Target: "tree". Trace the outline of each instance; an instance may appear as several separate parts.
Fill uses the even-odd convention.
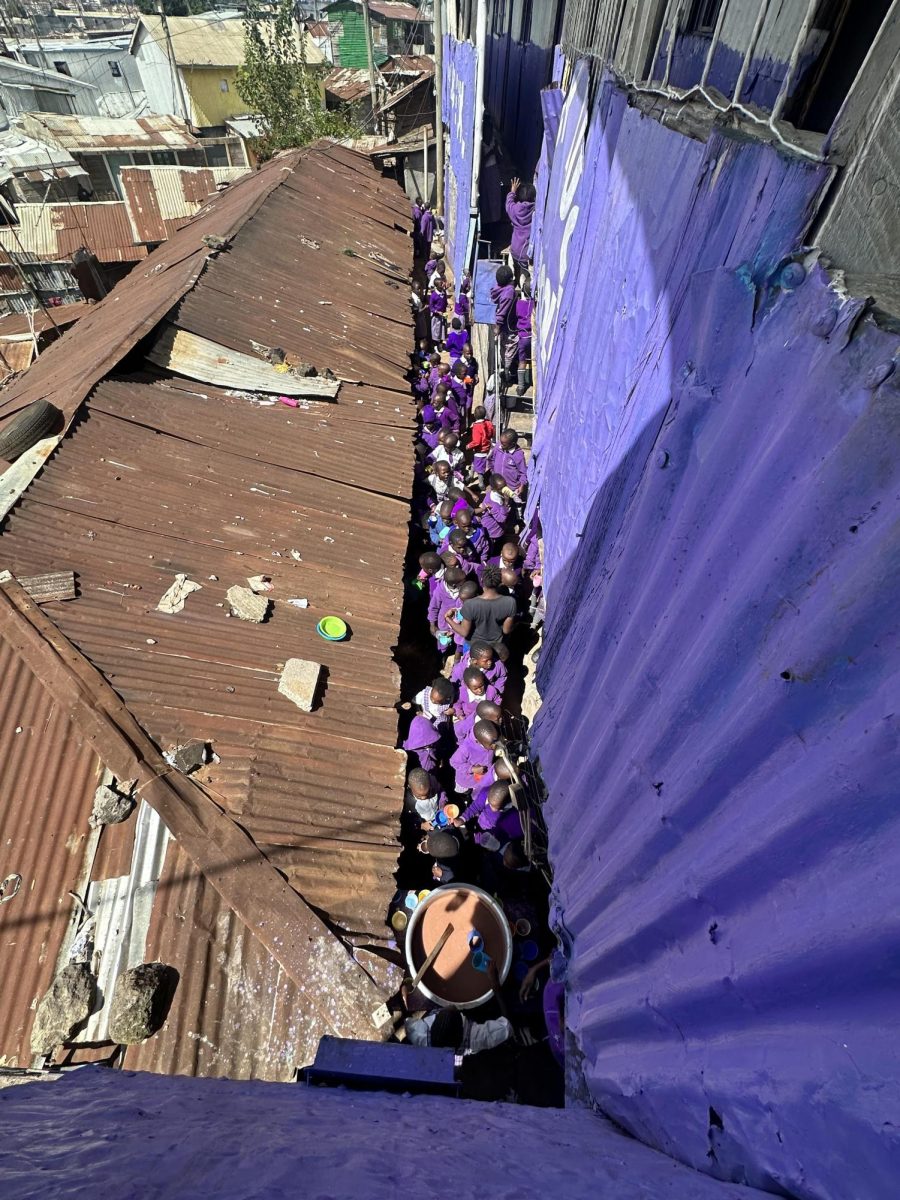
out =
[[[162,0],[162,8],[165,16],[184,16],[207,11],[209,6],[206,0]],[[155,15],[159,13],[160,5],[160,0],[137,0],[137,8],[142,14]]]
[[[254,116],[258,117],[262,132],[257,145],[259,156],[266,159],[280,150],[303,146],[319,138],[328,136],[341,137],[349,135],[349,127],[346,118],[323,109],[318,77],[306,60],[305,34],[295,24],[293,0],[278,0],[273,19],[262,15],[259,0],[250,0],[244,13],[245,59],[237,74],[238,91]]]

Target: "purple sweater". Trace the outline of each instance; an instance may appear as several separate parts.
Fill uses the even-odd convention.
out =
[[[510,283],[503,286],[495,285],[490,292],[490,298],[495,305],[495,324],[499,329],[506,326],[507,320],[515,302],[515,285]]]
[[[521,261],[528,258],[528,250],[535,205],[533,201],[518,201],[512,190],[506,197],[506,211],[513,227],[510,250],[513,258]]]
[[[520,339],[531,339],[532,335],[532,316],[534,309],[534,302],[532,298],[528,297],[521,297],[516,304],[516,327]]]
[[[505,685],[507,669],[504,663],[497,659],[489,670],[482,670],[489,683],[501,694]],[[467,651],[451,672],[451,681],[461,684],[463,674],[470,664],[470,657]]]
[[[433,289],[429,295],[429,310],[432,315],[436,315],[443,316],[446,310],[447,300],[446,293],[438,289]]]
[[[419,219],[419,231],[423,239],[428,243],[432,242],[435,226],[435,220],[433,214],[427,209],[423,210]]]
[[[484,500],[480,520],[485,533],[492,539],[498,539],[503,536],[507,525],[510,510],[504,499],[493,492],[488,492]]]
[[[451,361],[456,361],[462,354],[463,348],[468,340],[468,335],[465,329],[455,330],[451,329],[448,334],[446,340],[446,347]]]
[[[447,633],[451,632],[446,623],[446,614],[452,610],[460,607],[461,603],[457,595],[452,595],[444,582],[442,580],[432,594],[429,605],[428,614],[429,624],[434,624],[439,630]]]
[[[513,451],[507,451],[498,444],[492,451],[489,462],[490,472],[500,474],[511,489],[518,489],[527,482],[527,469],[523,451],[517,446]]]
[[[471,734],[460,742],[459,746],[450,759],[450,764],[455,770],[456,790],[460,792],[469,792],[478,782],[472,772],[474,767],[479,766],[489,768],[494,758],[493,748],[484,748]]]

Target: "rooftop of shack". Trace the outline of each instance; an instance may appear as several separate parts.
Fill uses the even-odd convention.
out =
[[[371,1033],[366,997],[378,990],[344,947],[386,942],[385,914],[393,891],[404,766],[396,747],[399,678],[391,655],[399,630],[413,463],[414,408],[407,381],[411,335],[405,287],[410,258],[408,204],[402,192],[351,150],[322,145],[278,158],[217,196],[0,394],[0,426],[36,398],[48,398],[63,411],[68,427],[57,448],[0,525],[0,567],[20,576],[74,570],[79,596],[42,606],[43,632],[31,630],[27,613],[0,595],[0,644],[14,665],[23,645],[39,677],[51,705],[61,662],[91,673],[162,751],[194,738],[210,743],[216,758],[180,785],[193,789],[168,811],[170,832],[140,953],[173,964],[182,976],[165,1029],[124,1056],[124,1065],[157,1070],[286,1079],[310,1056],[322,1032]],[[73,732],[47,744],[39,768],[25,758],[3,808],[30,838],[63,839],[70,850],[65,864],[26,865],[26,887],[50,912],[74,883],[119,881],[119,904],[140,860],[134,817],[87,840],[85,801],[100,768],[84,759],[82,720],[93,716],[66,708]],[[159,338],[213,347],[221,363],[235,356],[271,374],[264,350],[277,347],[341,381],[334,401],[297,396],[297,407],[284,406],[273,393],[204,382],[207,357],[178,359],[191,378],[160,365]],[[21,925],[0,1011],[0,1054],[26,1064],[31,1010],[69,936],[58,918],[49,935],[40,923]],[[283,959],[267,919],[251,933],[248,914],[259,901],[259,870],[275,890],[285,876],[293,890],[277,911],[300,913],[305,951]],[[38,745],[44,715],[17,686],[0,717],[0,744]],[[277,691],[281,667],[295,657],[322,663],[320,699],[309,714]],[[230,616],[226,590],[259,574],[272,578],[271,615],[260,625]],[[227,862],[178,832],[187,811],[209,813],[211,846],[249,835],[247,853]],[[156,604],[180,572],[201,585],[177,615],[157,611]],[[314,627],[326,613],[343,617],[352,634],[345,643],[324,642]],[[59,817],[69,774],[77,765],[79,802]],[[99,762],[113,771],[103,734],[89,743]],[[0,929],[18,918],[14,901],[0,907]],[[346,996],[334,996],[335,971],[349,973]],[[377,958],[355,950],[366,970],[377,975]]]

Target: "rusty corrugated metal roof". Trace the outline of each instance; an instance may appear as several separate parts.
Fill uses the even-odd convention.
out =
[[[178,324],[246,352],[251,338],[272,343],[340,374],[373,376],[374,382],[342,385],[336,403],[307,402],[295,410],[150,372],[103,380],[81,407],[80,419],[11,514],[0,541],[3,562],[16,572],[36,574],[57,562],[77,563],[80,598],[52,612],[60,629],[105,676],[146,731],[164,748],[193,736],[212,741],[220,760],[203,768],[201,781],[310,904],[367,941],[385,937],[384,914],[394,885],[404,757],[395,750],[398,679],[391,652],[398,633],[412,474],[413,403],[403,379],[411,336],[402,263],[409,258],[407,201],[352,152],[331,147],[288,158],[231,188],[151,257],[138,285],[132,276],[67,335],[71,417],[79,396],[189,289],[205,257],[204,234],[237,232],[230,249],[211,262],[178,311]],[[151,921],[149,951],[176,963],[183,978],[166,1031],[127,1061],[154,1069],[285,1077],[322,1030],[301,1018],[303,998],[204,880],[185,878],[173,848]],[[317,711],[304,715],[276,690],[280,667],[287,657],[306,657],[325,664],[324,692]],[[227,615],[225,590],[261,572],[273,577],[275,608],[266,624],[252,626]],[[155,604],[180,570],[203,585],[174,617],[156,612]],[[103,835],[95,878],[119,871],[128,858],[127,837]],[[353,637],[342,645],[316,637],[315,622],[328,611],[347,617]],[[35,366],[41,394],[55,396],[64,363],[49,363],[52,347]],[[309,599],[306,611],[285,603],[291,597]],[[201,970],[211,951],[222,960]],[[29,393],[19,388],[8,412]]]
[[[125,204],[120,201],[106,202],[39,204],[23,204],[17,206],[18,227],[0,227],[0,246],[10,252],[28,251],[36,260],[68,261],[79,248],[85,247],[93,252],[102,263],[135,262],[147,256],[147,247],[135,244]]]
[[[120,177],[134,240],[139,243],[162,242],[170,237],[213,196],[217,194],[220,184],[230,184],[249,173],[248,168],[191,168],[176,166],[122,167]]]
[[[17,341],[31,338],[32,331],[37,334],[48,332],[55,328],[65,328],[79,320],[93,307],[93,301],[79,301],[74,303],[57,305],[49,308],[49,314],[42,309],[36,309],[28,313],[20,312],[12,313],[0,318],[0,342]]]
[[[53,343],[29,372],[0,395],[0,423],[38,398],[51,399],[70,419],[94,384],[116,365],[196,281],[210,254],[202,239],[205,234],[231,235],[247,221],[270,193],[284,181],[301,156],[295,152],[270,161],[263,169],[241,180],[215,198],[216,202],[156,250],[145,267],[137,268],[81,321],[78,340]]]
[[[184,120],[172,115],[148,115],[137,117],[118,117],[69,115],[42,112],[25,114],[20,121],[26,133],[39,140],[72,152],[86,152],[103,150],[192,149],[200,144]]]
[[[61,705],[21,661],[15,648],[0,636],[0,675],[3,699],[0,720],[0,882],[13,874],[22,876],[17,895],[0,905],[0,1063],[26,1066],[31,1060],[29,1041],[34,1007],[52,980],[73,907],[68,891],[77,887],[89,830],[87,822],[102,768],[87,739],[74,728]]]
[[[371,86],[368,71],[364,68],[334,68],[325,76],[324,85],[326,93],[334,96],[345,103],[353,103],[369,95]]]

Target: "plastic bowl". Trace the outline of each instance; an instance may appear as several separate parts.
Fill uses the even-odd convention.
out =
[[[405,931],[408,923],[408,916],[406,912],[402,910],[396,910],[391,917],[391,924],[394,930],[399,933]]]
[[[448,803],[443,810],[448,822],[454,820],[459,817],[460,811],[458,805],[452,803]]]
[[[527,938],[531,932],[531,924],[527,919],[521,918],[515,922],[514,933],[521,938]]]
[[[321,619],[316,627],[317,633],[326,640],[333,641],[338,641],[343,640],[346,636],[348,631],[346,623],[338,617],[334,616],[326,616]]]
[[[521,943],[520,954],[521,959],[526,962],[532,962],[537,959],[539,952],[538,944],[531,940],[528,940]]]
[[[431,893],[431,889],[424,889],[418,892],[418,899],[420,903],[424,901]]]

